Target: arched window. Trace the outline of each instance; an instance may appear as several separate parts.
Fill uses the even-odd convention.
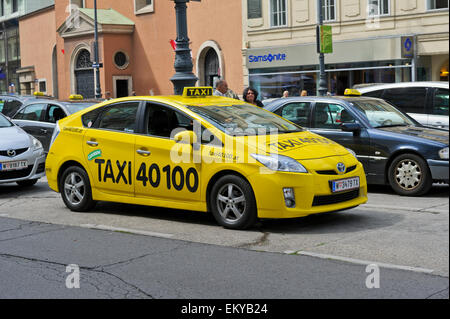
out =
[[[205,76],[204,80],[206,86],[210,86],[214,87],[215,82],[219,79],[220,76],[219,71],[219,62],[218,57],[214,49],[209,49],[205,56],[205,64],[204,68],[205,72]]]

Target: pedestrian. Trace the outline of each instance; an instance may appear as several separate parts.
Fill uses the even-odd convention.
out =
[[[247,87],[243,92],[243,97],[244,101],[257,106],[262,107],[264,106],[262,102],[261,101],[257,99],[258,95],[258,92],[254,89],[251,87]]]
[[[237,99],[239,100],[239,98],[236,93],[235,93],[230,89],[228,87],[226,80],[219,80],[216,85],[216,89],[213,94],[216,96],[222,96]]]
[[[282,95],[283,98],[289,97],[289,91],[285,90]]]
[[[306,90],[302,90],[301,92],[301,96],[307,96],[307,91]]]

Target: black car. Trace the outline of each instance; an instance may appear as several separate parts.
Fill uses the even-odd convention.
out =
[[[100,101],[75,100],[73,101],[60,101],[48,99],[35,99],[25,104],[11,116],[12,121],[23,129],[28,133],[38,139],[43,145],[45,152],[48,152],[52,135],[57,121],[71,114],[95,104]]]
[[[412,196],[426,194],[435,181],[449,183],[449,134],[447,130],[424,127],[412,118],[381,99],[365,97],[329,96],[325,97],[301,97],[281,98],[271,102],[264,108],[320,135],[327,137],[355,152],[358,159],[364,166],[367,178],[368,184],[389,184],[398,194]]]
[[[19,108],[20,108],[26,103],[31,100],[35,100],[38,99],[34,96],[8,95],[0,95],[0,112],[4,114],[6,116],[10,117],[16,113]]]

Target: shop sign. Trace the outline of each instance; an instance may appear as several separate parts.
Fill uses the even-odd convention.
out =
[[[412,36],[402,36],[401,39],[401,52],[402,58],[413,58],[414,56],[414,37]]]

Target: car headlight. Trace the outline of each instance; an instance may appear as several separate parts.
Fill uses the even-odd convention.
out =
[[[448,160],[449,158],[449,147],[448,147],[441,149],[439,152],[439,156],[441,159],[445,159]]]
[[[350,153],[357,159],[357,155],[356,154],[352,149],[346,148],[346,150]]]
[[[43,148],[42,144],[39,140],[32,136],[31,135],[33,147],[33,151],[35,151],[39,150]]]
[[[256,154],[251,154],[251,156],[266,167],[272,170],[277,171],[292,172],[303,173],[307,173],[305,167],[295,160],[289,157],[281,155],[276,155],[272,154],[268,156],[264,155]]]

